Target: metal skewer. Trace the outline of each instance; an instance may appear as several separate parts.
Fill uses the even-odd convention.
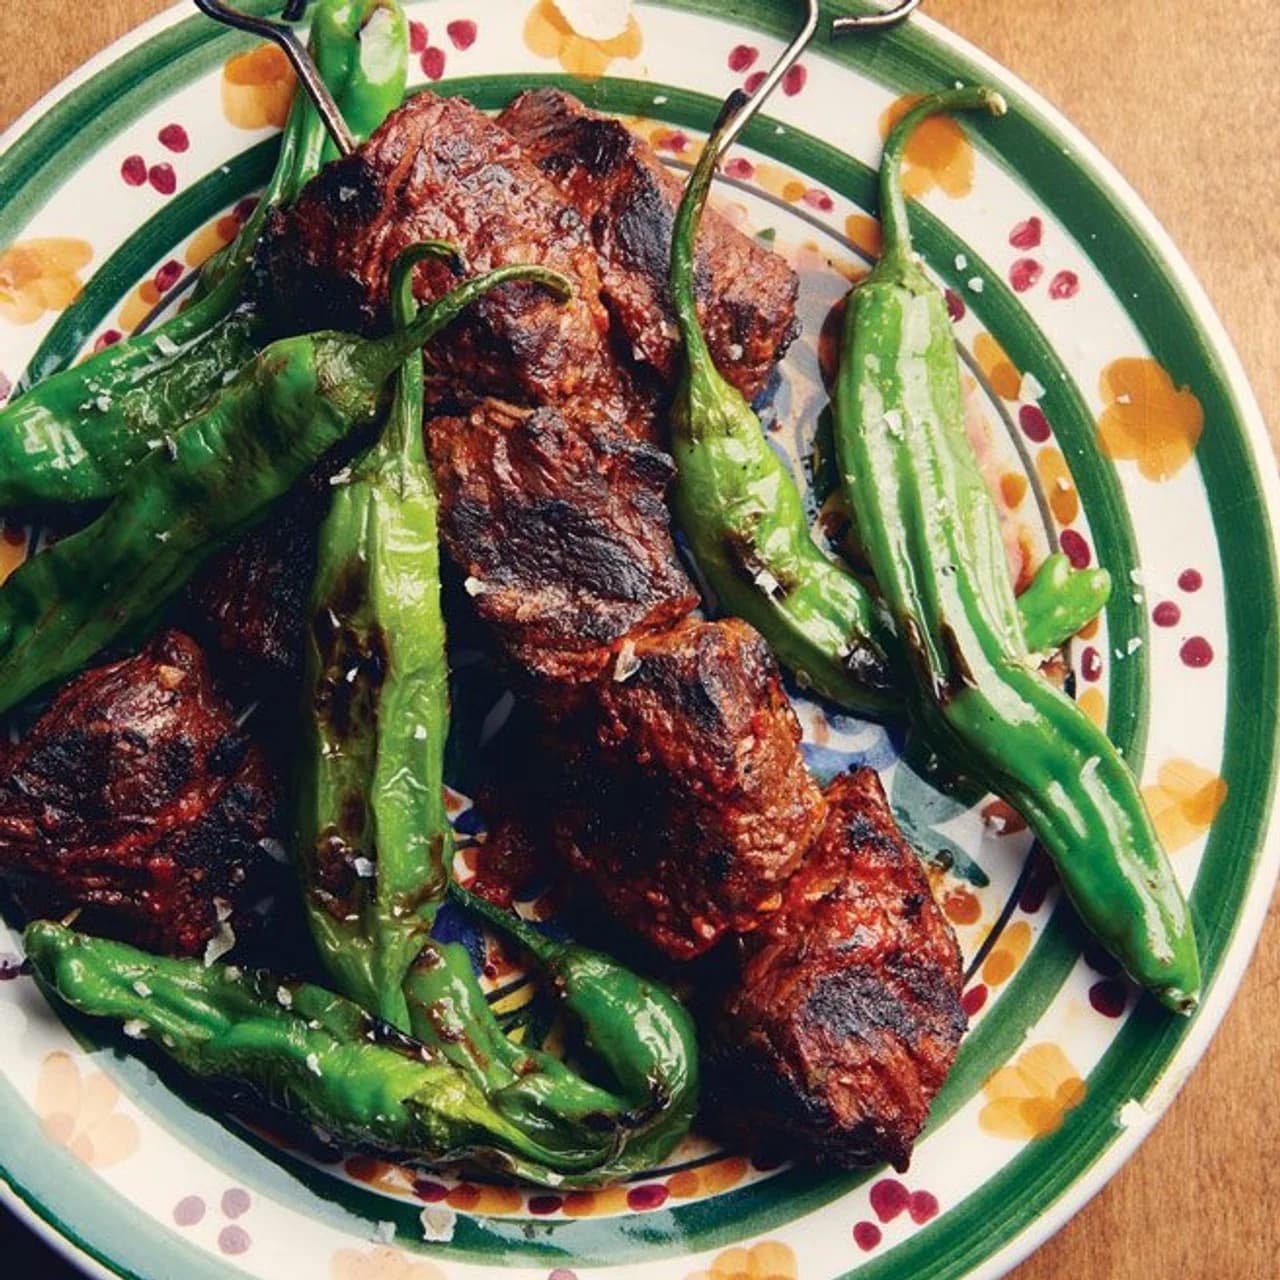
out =
[[[225,25],[264,37],[278,45],[286,55],[298,78],[299,82],[318,112],[335,146],[341,155],[350,154],[355,148],[355,140],[305,46],[288,22],[295,21],[305,13],[307,0],[287,0],[281,20],[272,20],[242,13],[219,0],[193,0],[198,8],[208,16]]]
[[[738,113],[723,137],[717,154],[722,157],[737,140],[744,128],[803,53],[817,31],[820,16],[818,0],[806,0],[806,15],[804,25],[774,64],[761,83]],[[901,0],[892,8],[884,11],[834,19],[831,28],[832,37],[836,37],[859,31],[887,29],[903,21],[921,4],[923,0]]]

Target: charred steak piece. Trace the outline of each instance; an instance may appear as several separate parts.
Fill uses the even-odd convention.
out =
[[[626,337],[635,359],[655,370],[664,382],[671,385],[678,373],[680,346],[668,288],[671,233],[683,181],[664,166],[652,148],[616,119],[593,112],[569,94],[555,88],[542,88],[519,95],[498,117],[498,124],[512,135],[583,216],[598,254],[606,303]],[[784,260],[736,229],[725,217],[709,209],[700,228],[696,283],[700,316],[716,366],[749,400],[756,396],[798,332],[796,313],[798,278]]]
[[[316,567],[318,529],[327,507],[328,486],[322,477],[298,486],[266,520],[212,559],[193,580],[187,592],[186,623],[209,651],[219,674],[245,695],[256,698],[296,698],[302,666],[305,618]]]
[[[261,752],[237,727],[228,706],[215,694],[202,653],[190,638],[173,630],[157,637],[139,655],[86,672],[62,690],[29,734],[0,761],[0,875],[11,882],[20,905],[30,914],[59,916],[80,907],[79,927],[126,940],[147,950],[177,955],[199,954],[227,922],[235,932],[251,924],[252,907],[276,886],[277,866],[262,843],[278,836],[275,787]]]
[[[761,637],[744,622],[688,619],[671,629],[646,635],[624,645],[610,670],[555,728],[564,755],[554,806],[554,844],[620,921],[671,958],[688,959],[707,951],[728,931],[755,928],[780,901],[780,889],[816,837],[826,811],[822,796],[806,769],[799,750],[800,726],[783,690],[775,661]]]
[[[424,92],[407,101],[358,151],[325,167],[288,210],[273,215],[259,253],[270,307],[279,328],[292,331],[330,327],[377,332],[386,328],[389,271],[400,250],[422,240],[443,239],[458,245],[470,274],[513,263],[537,263],[566,274],[575,284],[574,298],[563,305],[542,288],[516,283],[491,292],[427,349],[429,365],[455,384],[531,405],[555,404],[591,416],[602,413],[625,420],[635,401],[632,387],[608,348],[609,317],[601,300],[596,254],[580,215],[503,130],[465,101]],[[419,266],[415,283],[423,300],[447,291],[454,279],[443,263]]]
[[[710,1109],[722,1129],[748,1144],[793,1156],[802,1152],[844,1167],[887,1161],[903,1170],[932,1100],[952,1065],[967,1022],[961,1006],[962,962],[953,932],[935,902],[922,867],[896,826],[875,772],[865,769],[835,779],[826,791],[829,812],[820,837],[786,887],[780,909],[742,943],[741,971],[719,1014],[709,1059]]]
[[[441,498],[443,539],[480,617],[494,629],[499,645],[518,671],[544,680],[583,681],[600,674],[626,636],[668,626],[694,610],[698,597],[679,563],[669,532],[664,493],[673,471],[669,456],[613,427],[569,421],[555,409],[526,410],[487,399],[460,416],[435,418],[429,426],[430,449]]]

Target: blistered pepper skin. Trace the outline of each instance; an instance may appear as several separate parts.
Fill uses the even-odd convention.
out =
[[[304,94],[296,95],[271,180],[235,238],[204,265],[190,304],[165,322],[106,348],[82,362],[49,376],[0,411],[0,510],[102,502],[114,498],[155,443],[194,416],[255,355],[258,327],[255,314],[246,297],[246,278],[268,211],[288,203],[320,167],[326,136],[322,122]],[[313,17],[310,49],[354,136],[366,138],[401,101],[407,72],[408,42],[405,18],[398,4],[383,0],[320,0]]]
[[[933,94],[909,110],[886,141],[881,177],[883,253],[875,269],[850,295],[834,398],[837,459],[846,498],[856,514],[861,540],[906,652],[906,667],[915,688],[911,709],[938,750],[1020,810],[1057,866],[1065,888],[1087,925],[1133,976],[1171,1009],[1188,1013],[1197,1003],[1200,981],[1196,940],[1189,911],[1131,774],[1112,743],[1078,706],[1040,676],[1032,659],[1004,560],[997,515],[965,436],[959,365],[945,300],[913,258],[899,171],[902,152],[915,125],[939,111],[981,108],[1001,112],[1004,101],[990,90],[974,88]]]

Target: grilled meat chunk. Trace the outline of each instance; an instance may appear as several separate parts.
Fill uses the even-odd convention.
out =
[[[252,908],[277,885],[277,865],[261,843],[279,835],[275,817],[276,789],[260,750],[238,729],[227,705],[215,694],[202,653],[190,638],[173,631],[158,636],[139,655],[88,671],[62,690],[26,737],[0,763],[0,875],[12,883],[20,905],[31,915],[60,916],[79,907],[80,926],[164,954],[198,955],[226,922],[237,932],[251,924]]]
[[[609,317],[602,302],[595,252],[580,215],[503,130],[463,100],[424,92],[410,99],[356,152],[327,166],[286,211],[274,213],[259,254],[271,308],[280,329],[336,327],[372,332],[386,329],[389,271],[400,250],[422,240],[444,239],[458,246],[470,274],[513,263],[536,263],[560,271],[575,282],[575,295],[563,305],[539,287],[515,283],[491,292],[427,348],[428,364],[453,383],[531,405],[554,404],[588,417],[602,414],[626,421],[636,403],[630,382],[608,350]],[[446,264],[428,261],[417,268],[416,286],[423,300],[445,293],[454,280]]]
[[[435,418],[427,430],[442,507],[442,537],[481,618],[494,629],[501,648],[517,669],[543,680],[583,681],[599,675],[626,636],[671,625],[697,607],[697,596],[679,563],[670,536],[664,494],[672,474],[671,459],[650,445],[630,438],[616,427],[569,421],[554,409],[523,410],[487,399],[460,416]]]
[[[826,806],[799,753],[800,726],[782,688],[776,664],[761,637],[744,622],[687,620],[674,627],[629,641],[586,696],[570,700],[554,734],[564,756],[554,792],[554,843],[618,919],[669,957],[686,960],[706,951],[728,931],[755,928],[779,900],[779,890],[822,826]]]
[[[785,888],[781,908],[743,941],[740,973],[719,1013],[709,1058],[710,1109],[721,1129],[747,1144],[792,1155],[807,1154],[844,1167],[887,1161],[904,1170],[933,1098],[952,1065],[967,1022],[961,1004],[961,958],[953,932],[935,902],[922,867],[896,826],[875,772],[864,769],[838,778],[827,788],[828,816],[820,836]]]
[[[498,124],[511,134],[582,215],[598,254],[605,299],[636,360],[652,368],[668,386],[678,375],[680,347],[668,286],[672,229],[683,181],[664,166],[651,147],[616,119],[593,112],[569,94],[553,87],[522,93],[498,116]],[[700,230],[696,284],[700,316],[717,369],[750,400],[758,394],[797,333],[798,278],[784,260],[738,230],[722,215],[708,210]]]
[[[298,486],[266,520],[208,562],[188,588],[185,623],[210,651],[218,671],[250,697],[296,698],[302,666],[305,617],[316,566],[318,529],[327,505],[327,485],[322,478]]]

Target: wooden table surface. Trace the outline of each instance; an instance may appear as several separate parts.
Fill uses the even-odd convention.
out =
[[[1275,149],[1280,108],[1280,22],[1272,0],[1220,0],[1211,6],[1161,0],[930,0],[925,9],[1020,75],[1070,117],[1120,169],[1163,222],[1201,280],[1237,346],[1276,440],[1280,422],[1280,196]],[[1275,1280],[1280,1273],[1280,1131],[1271,1108],[1280,1071],[1280,905],[1275,903],[1243,987],[1206,1057],[1173,1107],[1134,1159],[1067,1227],[1014,1273],[1015,1280]],[[99,0],[80,6],[57,0],[0,5],[0,47],[6,54],[0,89],[0,129],[91,54],[167,4],[167,0]],[[64,1280],[66,1266],[0,1212],[0,1272],[17,1280]]]

